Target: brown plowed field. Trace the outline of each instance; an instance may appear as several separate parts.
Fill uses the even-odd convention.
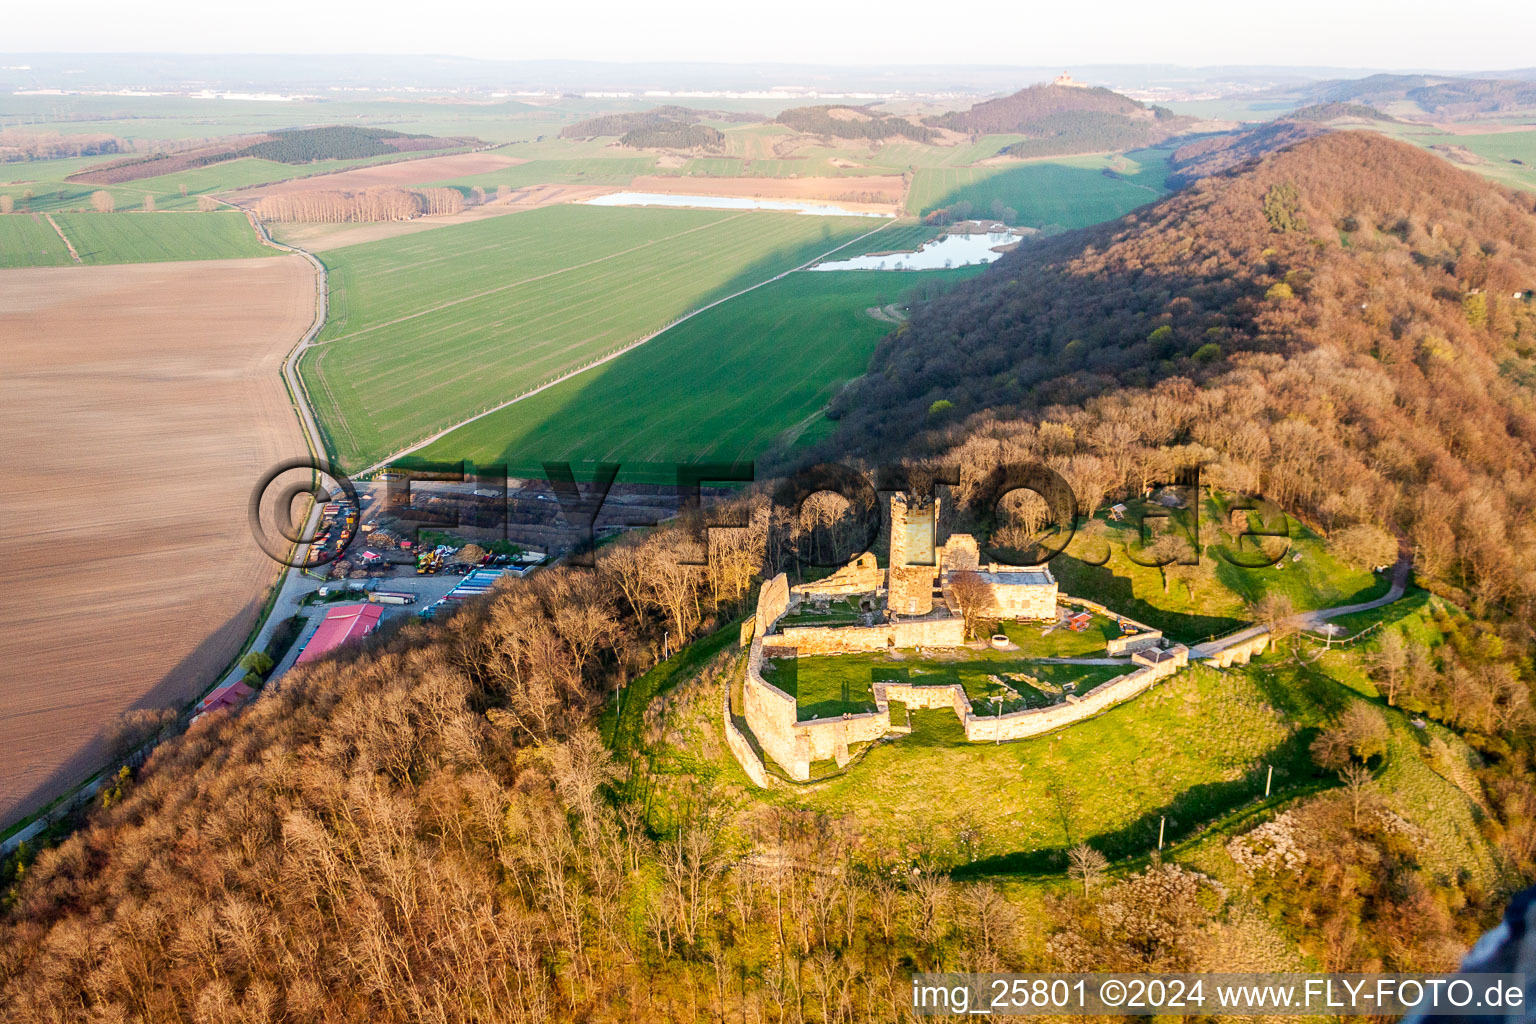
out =
[[[652,175],[635,178],[626,189],[638,192],[803,200],[817,199],[862,204],[873,207],[901,205],[904,197],[904,182],[900,175],[789,178],[676,176]]]
[[[313,190],[355,190],[378,187],[399,187],[424,184],[493,171],[528,161],[492,152],[458,154],[407,160],[360,167],[328,174],[299,178],[279,183],[231,192],[228,197],[244,205],[250,205],[263,196]]]
[[[266,259],[0,270],[0,335],[6,339],[7,367],[0,381],[0,475],[0,563],[5,567],[0,627],[0,823],[9,822],[69,788],[100,764],[118,715],[133,708],[179,707],[205,687],[233,655],[253,624],[277,566],[261,554],[248,532],[245,509],[251,489],[268,465],[307,451],[279,373],[281,360],[312,322],[315,292],[312,266],[299,256]]]

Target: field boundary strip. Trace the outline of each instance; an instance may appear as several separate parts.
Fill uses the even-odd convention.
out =
[[[588,267],[682,237],[692,233],[725,225],[747,214],[738,213],[689,228],[674,234],[652,239],[630,248],[609,253],[591,260],[504,284],[478,292],[466,295],[389,320],[370,325],[353,332],[313,343],[310,347],[318,347],[352,339],[362,335],[510,289]]]
[[[73,262],[77,264],[82,264],[83,262],[77,251],[71,241],[65,234],[61,227],[50,213],[44,215],[47,221],[63,242]]]
[[[896,221],[891,219],[858,237],[820,254],[803,263],[690,311],[667,324],[605,355],[522,393],[513,398],[483,410],[391,454],[360,472],[359,476],[366,477],[387,467],[394,461],[421,449],[465,426],[534,396],[605,363],[609,362],[710,309],[814,265],[832,252],[865,239],[885,229]]]

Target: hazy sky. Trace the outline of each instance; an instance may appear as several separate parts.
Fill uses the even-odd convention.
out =
[[[6,15],[0,50],[98,52],[428,53],[499,59],[563,58],[614,61],[686,60],[872,64],[957,63],[1040,65],[1099,63],[1268,64],[1492,70],[1536,65],[1531,4],[1520,0],[1265,0],[1091,0],[979,0],[968,4],[933,0],[787,0],[752,4],[727,0],[595,0],[586,3],[430,4],[392,0],[265,0],[259,3],[158,0],[137,4],[88,0],[61,8],[35,3],[13,4]]]

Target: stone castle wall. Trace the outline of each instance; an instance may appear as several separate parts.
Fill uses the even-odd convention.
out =
[[[1115,653],[1131,652],[1134,669],[1081,695],[1071,695],[1061,704],[998,715],[976,714],[961,685],[934,686],[892,681],[874,683],[875,712],[800,722],[796,699],[762,677],[765,649],[780,656],[879,652],[890,648],[959,647],[965,644],[963,619],[955,616],[936,616],[868,626],[824,627],[787,627],[772,636],[766,636],[791,605],[787,578],[781,573],[761,586],[751,632],[743,689],[743,715],[758,745],[793,780],[808,781],[811,762],[831,759],[842,765],[849,763],[849,745],[877,740],[892,730],[888,702],[899,701],[911,709],[950,707],[961,721],[968,741],[987,742],[1036,736],[1084,720],[1137,695],[1188,664],[1189,650],[1179,645],[1165,651],[1152,650],[1162,635],[1095,603],[1075,598],[1060,598],[1060,602],[1115,617],[1142,628],[1142,632],[1122,639]],[[728,746],[756,785],[770,784],[764,763],[731,718],[728,690],[723,712]],[[1222,665],[1243,664],[1269,644],[1267,632],[1223,650],[1210,660]],[[1013,589],[1051,590],[1053,617],[1057,595],[1054,586]]]
[[[922,619],[910,619],[870,626],[849,626],[837,627],[799,626],[785,627],[771,638],[770,643],[774,648],[792,648],[801,656],[885,651],[889,648],[942,647],[959,647],[965,644],[963,619],[945,616]]]
[[[1263,652],[1269,645],[1272,639],[1269,632],[1266,630],[1253,637],[1228,647],[1205,659],[1210,663],[1223,668],[1235,665],[1246,665],[1252,657]]]
[[[770,785],[765,765],[747,738],[736,726],[731,709],[731,683],[728,676],[722,689],[723,726],[728,747],[752,782],[760,788],[766,788]]]
[[[775,622],[785,614],[789,608],[790,596],[787,577],[783,572],[761,585],[754,621],[754,637],[760,638],[770,630]]]
[[[1028,709],[997,716],[967,714],[964,719],[965,737],[972,742],[1010,740],[1039,735],[1089,718],[1115,705],[1138,695],[1160,680],[1174,674],[1187,664],[1188,650],[1177,646],[1169,652],[1172,656],[1155,665],[1143,664],[1131,672],[1107,681],[1082,696],[1069,696],[1066,702],[1045,708]]]
[[[875,554],[866,552],[858,556],[829,576],[821,580],[799,584],[792,587],[791,592],[798,596],[844,596],[871,593],[883,588],[884,573],[879,567]]]

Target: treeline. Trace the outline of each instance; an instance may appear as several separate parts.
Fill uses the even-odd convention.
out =
[[[723,133],[706,125],[685,123],[680,121],[660,121],[644,127],[633,129],[623,134],[619,140],[621,145],[637,148],[717,149],[725,142]]]
[[[113,154],[131,151],[131,146],[121,138],[105,134],[70,134],[9,130],[0,130],[0,163]]]
[[[393,153],[451,148],[474,144],[479,140],[460,138],[440,138],[424,135],[412,135],[379,128],[343,125],[269,132],[268,138],[237,149],[217,154],[210,154],[201,162],[210,163],[243,157],[251,157],[292,164],[305,163],[323,160],[355,159],[388,155]]]
[[[1390,121],[1394,120],[1373,107],[1365,104],[1345,102],[1330,102],[1302,107],[1286,115],[1286,119],[1296,121],[1312,121],[1321,122],[1344,118],[1361,119],[1376,121]]]
[[[802,132],[848,139],[878,141],[890,138],[905,138],[927,143],[937,136],[937,131],[902,117],[882,114],[868,108],[837,105],[821,105],[788,109],[779,115],[775,121]]]
[[[408,220],[427,215],[459,214],[464,208],[464,196],[458,190],[446,187],[413,189],[385,187],[354,192],[315,190],[269,195],[259,200],[255,208],[256,215],[265,221],[341,223]]]

